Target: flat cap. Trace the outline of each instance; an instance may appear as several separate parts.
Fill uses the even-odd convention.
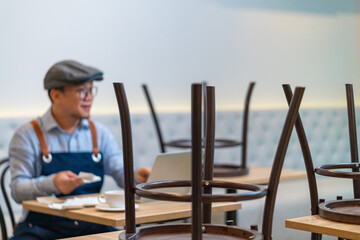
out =
[[[82,84],[88,81],[95,80],[99,81],[103,79],[103,72],[95,68],[88,66],[86,66],[78,62],[71,60],[65,60],[67,61],[62,61],[55,64],[49,69],[45,76],[44,81],[44,88],[48,90],[48,89],[57,88],[63,87],[67,85],[71,85]]]

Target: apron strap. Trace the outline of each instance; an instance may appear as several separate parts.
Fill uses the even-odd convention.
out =
[[[44,159],[45,162],[49,161],[50,163],[51,159],[51,154],[49,152],[46,144],[41,130],[36,120],[32,120],[31,123],[34,128],[35,131],[38,138],[43,155],[47,160]]]
[[[98,155],[100,152],[97,145],[97,136],[95,126],[92,120],[88,119],[90,120],[88,120],[92,136],[93,148],[93,153],[94,155]]]
[[[93,153],[92,157],[95,162],[97,162],[101,160],[101,156],[100,152],[98,148],[97,141],[97,135],[96,131],[95,126],[92,120],[88,119],[90,120],[88,120],[92,137],[93,149]]]
[[[41,150],[43,154],[43,160],[48,163],[51,162],[51,155],[49,152],[46,144],[41,130],[36,120],[32,120],[31,123],[34,128],[40,144]],[[95,162],[99,162],[102,158],[97,144],[97,136],[95,126],[92,120],[88,120],[92,137],[93,147],[93,151],[92,158]]]

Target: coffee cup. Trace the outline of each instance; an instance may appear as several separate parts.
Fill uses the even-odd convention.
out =
[[[124,208],[125,206],[124,195],[124,191],[122,190],[110,190],[112,191],[107,191],[99,196],[97,200],[101,203],[106,204],[111,208]]]

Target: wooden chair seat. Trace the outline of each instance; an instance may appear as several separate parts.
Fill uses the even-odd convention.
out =
[[[348,200],[341,200],[327,201],[319,204],[319,215],[324,218],[330,220],[344,223],[355,224],[360,224],[360,199],[350,199],[352,200],[346,199]]]

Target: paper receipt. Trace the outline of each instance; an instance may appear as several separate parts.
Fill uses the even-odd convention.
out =
[[[91,183],[101,181],[101,177],[97,176],[92,173],[84,172],[79,172],[78,177],[81,178],[84,182],[85,183]]]

